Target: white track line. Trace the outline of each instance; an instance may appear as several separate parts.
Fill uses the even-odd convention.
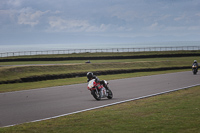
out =
[[[91,108],[82,110],[69,113],[56,116],[42,119],[32,121],[28,122],[24,122],[27,123],[29,123],[42,121],[51,119],[58,118],[60,117],[69,115],[83,112],[92,110],[101,108],[110,106],[123,103],[136,100],[142,99],[150,97],[159,95],[172,92],[180,90],[189,88],[197,86],[200,86],[200,84],[195,84],[197,85],[193,85],[181,88],[171,90],[158,93],[153,94],[140,97],[126,100],[113,103],[104,105]],[[18,124],[12,124],[14,125],[3,126],[5,127],[9,127],[17,125],[20,125]],[[24,123],[19,123],[22,124]]]

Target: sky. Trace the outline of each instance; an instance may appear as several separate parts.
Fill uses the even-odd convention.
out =
[[[93,44],[125,43],[146,42],[155,42],[178,41],[200,41],[200,0],[0,0],[0,45],[14,45],[51,44]]]

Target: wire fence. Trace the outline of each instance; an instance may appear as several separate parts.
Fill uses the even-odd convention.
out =
[[[152,47],[134,48],[117,48],[99,49],[74,49],[60,50],[56,50],[38,51],[28,51],[10,52],[0,53],[0,57],[8,57],[17,56],[34,55],[42,55],[59,54],[64,54],[81,53],[90,53],[107,52],[137,52],[154,51],[183,51],[196,50],[200,50],[200,46],[181,46],[177,47]]]

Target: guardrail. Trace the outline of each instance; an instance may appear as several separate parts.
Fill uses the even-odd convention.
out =
[[[106,52],[136,52],[153,51],[172,51],[189,50],[200,50],[200,46],[181,46],[177,47],[152,47],[134,48],[117,48],[99,49],[75,49],[61,50],[57,50],[39,51],[28,51],[10,52],[0,53],[0,57],[6,57],[17,56],[34,55],[40,55],[57,54],[64,54],[81,53],[89,53]]]

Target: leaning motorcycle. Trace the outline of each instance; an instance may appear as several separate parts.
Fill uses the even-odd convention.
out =
[[[197,65],[192,65],[192,71],[194,75],[197,74]]]
[[[93,79],[88,82],[88,86],[87,87],[89,91],[90,89],[91,93],[95,99],[99,101],[100,100],[103,98],[108,97],[106,98],[111,99],[113,98],[113,94],[111,90],[110,89],[106,90],[104,86],[102,84],[95,82],[95,79]],[[104,80],[105,84],[108,85],[108,82]]]

